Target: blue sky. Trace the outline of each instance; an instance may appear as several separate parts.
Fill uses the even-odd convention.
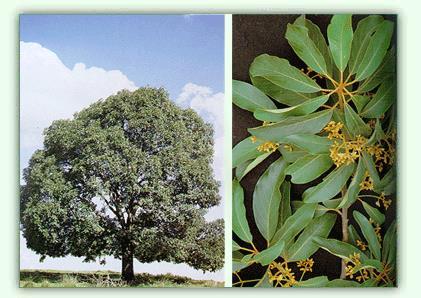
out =
[[[224,24],[222,15],[81,15],[20,15],[20,40],[27,42],[36,42],[56,53],[67,67],[71,67],[78,62],[84,63],[87,67],[98,66],[108,70],[117,69],[121,71],[138,86],[148,85],[167,88],[172,96],[176,96],[186,82],[194,82],[199,85],[205,85],[216,91],[222,92],[224,87],[223,69],[224,37]]]
[[[21,172],[27,165],[30,157],[34,151],[43,147],[42,131],[49,126],[53,120],[68,118],[98,99],[107,97],[122,89],[134,90],[142,86],[164,87],[169,91],[171,99],[183,108],[192,108],[206,121],[214,126],[214,158],[213,167],[215,178],[221,182],[220,195],[224,195],[224,158],[223,154],[224,126],[224,17],[217,15],[75,15],[22,15],[20,19],[20,162]],[[39,262],[39,256],[27,248],[25,239],[20,235],[20,265],[22,269],[103,270],[120,270],[121,262],[108,256],[105,267],[95,263],[83,263],[81,258],[70,257],[60,258],[47,258],[43,263]],[[213,273],[204,273],[182,264],[159,263],[141,264],[135,261],[135,270],[153,273],[170,273],[188,276],[194,278],[224,280],[223,270]],[[223,217],[223,202],[206,213],[206,218],[210,220]]]

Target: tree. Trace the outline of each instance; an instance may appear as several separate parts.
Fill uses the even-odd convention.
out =
[[[169,100],[165,90],[145,87],[133,92],[123,91],[104,100],[100,100],[74,115],[74,119],[54,121],[44,132],[44,148],[34,153],[23,175],[26,184],[22,186],[21,199],[21,226],[28,247],[43,256],[60,257],[68,255],[83,257],[89,262],[109,254],[122,260],[122,278],[129,282],[134,280],[133,262],[134,258],[141,262],[164,261],[179,263],[184,262],[197,269],[213,271],[223,266],[223,220],[207,223],[204,218],[207,209],[219,203],[218,182],[214,180],[211,166],[213,151],[213,130],[211,125],[205,123],[192,109],[181,109]]]

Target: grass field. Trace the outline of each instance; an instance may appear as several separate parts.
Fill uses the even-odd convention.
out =
[[[153,275],[146,273],[136,274],[135,282],[129,285],[120,279],[120,273],[111,271],[79,272],[48,270],[20,270],[20,287],[25,288],[38,288],[55,287],[64,288],[87,287],[223,287],[225,283],[208,280],[196,280],[186,277],[169,274],[157,275]]]

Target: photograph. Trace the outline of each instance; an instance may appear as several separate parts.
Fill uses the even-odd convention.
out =
[[[232,15],[232,44],[232,176],[232,287],[332,288],[353,287],[396,287],[401,283],[397,278],[397,197],[396,192],[397,170],[396,146],[398,137],[397,112],[398,103],[396,62],[397,42],[397,14],[362,14],[280,14],[276,15]]]
[[[104,14],[20,14],[19,19],[19,153],[20,197],[16,203],[19,208],[19,286],[23,288],[124,287],[224,287],[224,192],[224,146],[224,15],[200,14],[178,15]]]

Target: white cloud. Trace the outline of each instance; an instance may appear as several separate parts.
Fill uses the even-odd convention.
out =
[[[107,97],[122,89],[134,90],[137,86],[118,70],[109,71],[96,67],[87,68],[83,63],[78,63],[71,69],[64,65],[55,53],[37,43],[20,42],[20,72],[21,130],[21,148],[32,152],[42,146],[42,130],[49,126],[53,120],[58,119],[69,118],[75,113],[98,99]]]

